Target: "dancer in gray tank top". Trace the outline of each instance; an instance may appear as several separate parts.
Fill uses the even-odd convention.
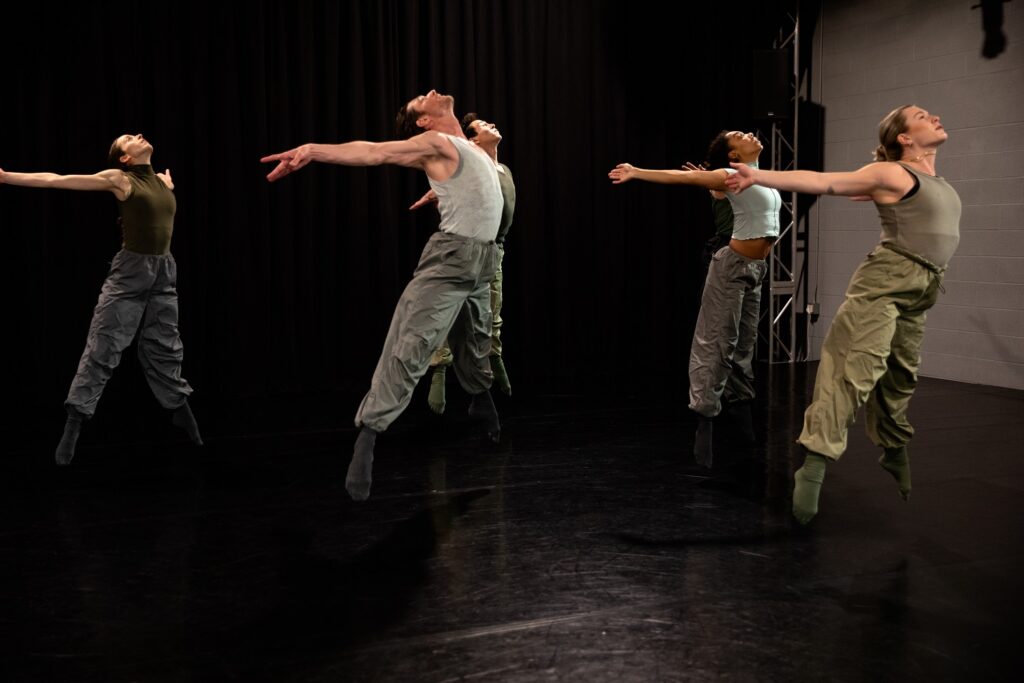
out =
[[[468,414],[481,423],[489,439],[496,443],[500,437],[500,422],[489,391],[493,378],[489,363],[491,324],[489,287],[498,265],[497,235],[503,203],[496,167],[483,151],[467,141],[453,112],[454,98],[432,91],[409,102],[399,110],[396,123],[400,135],[409,139],[380,143],[357,141],[337,145],[309,144],[262,158],[263,162],[280,162],[267,178],[276,180],[315,161],[354,166],[394,164],[423,170],[438,198],[442,217],[440,229],[427,243],[413,276],[398,302],[371,385],[356,413],[355,425],[360,428],[346,479],[346,487],[353,500],[366,500],[371,490],[374,441],[406,408],[418,381],[426,371],[431,356],[446,336],[455,354],[454,370],[461,385],[472,397]]]
[[[896,479],[903,500],[909,499],[911,484],[908,443],[914,432],[907,418],[908,405],[915,388],[927,310],[936,303],[945,269],[959,242],[960,199],[954,189],[935,172],[935,155],[948,136],[938,117],[912,104],[892,110],[879,124],[879,146],[875,152],[876,162],[850,173],[782,172],[763,171],[733,164],[738,172],[725,182],[734,193],[754,185],[804,193],[869,197],[875,202],[883,227],[880,243],[855,272],[824,341],[811,404],[805,412],[803,429],[798,441],[806,451],[805,464],[794,474],[793,515],[806,525],[816,514],[827,461],[837,461],[847,448],[847,432],[861,406],[866,406],[866,429],[871,440],[883,450],[878,463]]]

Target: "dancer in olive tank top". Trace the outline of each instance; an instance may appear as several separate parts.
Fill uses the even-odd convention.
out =
[[[120,136],[111,146],[108,161],[111,168],[92,175],[60,175],[49,173],[17,173],[0,171],[0,183],[30,187],[110,191],[118,198],[124,246],[112,262],[92,318],[83,355],[65,403],[68,416],[62,438],[55,453],[56,463],[64,466],[71,462],[83,422],[92,417],[104,388],[124,351],[139,330],[138,356],[150,388],[161,405],[172,412],[172,424],[186,431],[194,444],[203,444],[187,399],[193,390],[181,376],[183,349],[179,334],[175,262],[170,250],[176,204],[170,172],[155,173],[150,163],[154,147],[140,134]]]
[[[876,162],[850,173],[819,173],[807,171],[772,172],[740,167],[727,184],[737,193],[753,184],[809,194],[868,196],[875,202],[882,224],[881,241],[855,273],[823,343],[812,403],[806,410],[799,442],[806,450],[805,462],[795,475],[793,514],[805,525],[815,516],[827,462],[838,460],[846,449],[848,430],[861,406],[867,405],[866,428],[870,439],[883,450],[878,463],[895,478],[904,501],[911,492],[910,464],[907,445],[914,432],[907,418],[908,405],[916,385],[927,310],[936,303],[945,269],[959,242],[960,199],[954,189],[935,172],[935,155],[948,136],[938,117],[912,104],[892,110],[880,123]]]

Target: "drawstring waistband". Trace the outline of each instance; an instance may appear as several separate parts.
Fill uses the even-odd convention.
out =
[[[946,267],[940,267],[930,261],[919,255],[896,245],[890,242],[881,242],[881,246],[886,248],[922,266],[941,278],[944,274]],[[942,293],[946,293],[940,279],[939,288]]]

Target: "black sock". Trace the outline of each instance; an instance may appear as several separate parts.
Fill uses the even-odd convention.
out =
[[[473,395],[471,401],[468,413],[470,417],[483,423],[487,434],[487,438],[493,443],[497,444],[500,440],[500,423],[498,415],[492,399],[488,390],[485,391],[478,394]]]
[[[85,416],[72,409],[68,409],[69,415],[65,425],[63,434],[55,453],[55,461],[57,465],[64,466],[69,465],[74,456],[76,445]]]
[[[353,500],[358,501],[364,501],[369,497],[372,479],[373,451],[377,432],[365,426],[362,427],[355,443],[353,454],[346,477],[346,488]]]
[[[712,418],[700,416],[695,438],[694,451],[695,459],[697,463],[710,469],[712,465],[713,454],[712,449]]]
[[[187,401],[173,411],[172,420],[172,424],[186,432],[193,443],[197,445],[203,445],[196,421]]]

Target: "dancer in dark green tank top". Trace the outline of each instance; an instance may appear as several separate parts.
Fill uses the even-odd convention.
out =
[[[938,117],[912,104],[892,110],[880,123],[876,162],[850,173],[782,172],[762,171],[732,164],[738,171],[726,184],[737,193],[754,184],[802,193],[870,197],[877,206],[883,227],[880,243],[855,272],[823,344],[812,403],[805,412],[803,430],[798,441],[806,450],[805,462],[795,475],[793,514],[804,525],[816,515],[827,461],[837,461],[846,449],[848,430],[861,406],[867,405],[866,426],[870,439],[883,450],[879,464],[895,478],[904,501],[910,498],[911,482],[907,445],[914,432],[907,418],[908,405],[916,385],[927,310],[936,303],[945,269],[958,244],[961,203],[956,191],[935,172],[935,155],[948,136]]]
[[[114,257],[90,324],[85,348],[64,406],[69,416],[54,458],[59,466],[71,463],[83,422],[92,417],[107,381],[120,361],[121,354],[139,331],[138,356],[147,380],[158,402],[172,413],[172,424],[186,431],[194,444],[203,444],[186,397],[193,391],[181,375],[183,349],[177,326],[176,264],[169,251],[176,205],[170,170],[156,174],[150,164],[153,147],[140,133],[118,137],[111,146],[108,161],[111,168],[92,175],[61,175],[50,173],[17,173],[0,171],[0,184],[79,190],[109,191],[118,198],[123,234],[123,249]]]

